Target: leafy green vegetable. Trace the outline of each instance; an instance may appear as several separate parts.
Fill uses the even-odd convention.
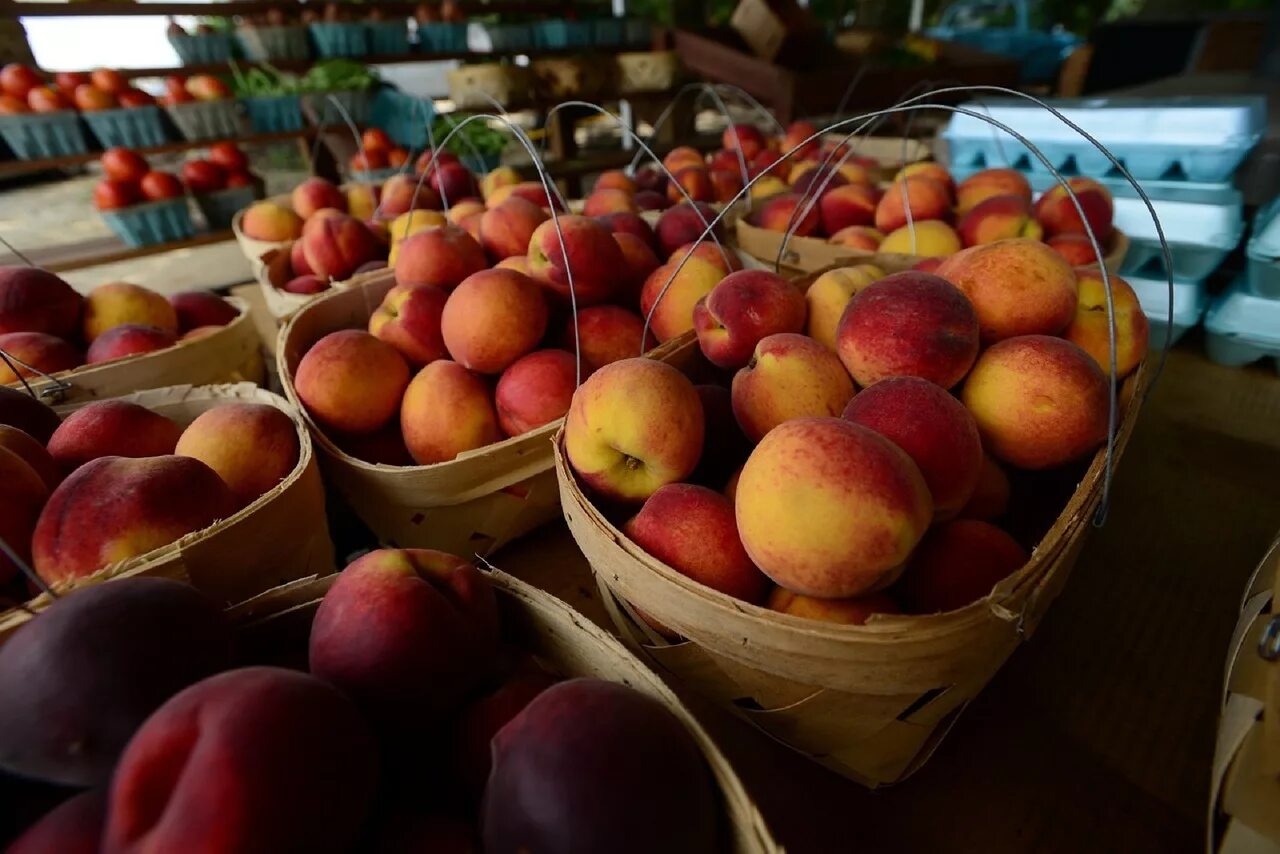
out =
[[[506,146],[508,139],[507,135],[491,126],[485,121],[472,121],[461,127],[444,148],[459,156],[468,156],[478,151],[481,155],[492,155],[501,153]],[[472,114],[457,112],[437,115],[432,124],[432,138],[439,143],[455,126],[460,124]]]
[[[377,85],[380,79],[376,72],[359,63],[346,59],[331,59],[318,62],[302,76],[282,71],[265,62],[244,71],[233,61],[231,65],[234,92],[239,97],[255,97],[351,90],[365,91]]]

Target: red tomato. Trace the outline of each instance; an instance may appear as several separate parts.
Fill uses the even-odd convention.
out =
[[[0,114],[8,115],[12,114],[25,113],[30,111],[28,105],[24,100],[8,94],[0,94]]]
[[[140,181],[150,170],[146,160],[139,154],[131,149],[120,147],[114,147],[104,152],[100,159],[105,176],[111,180],[131,183]]]
[[[153,201],[181,197],[184,193],[184,188],[179,178],[171,173],[156,171],[152,171],[144,175],[140,182],[141,193],[148,200]]]
[[[90,72],[90,81],[93,85],[107,93],[118,94],[129,87],[129,83],[120,72],[112,69],[99,68]]]
[[[141,200],[141,194],[137,185],[133,183],[107,179],[100,182],[95,188],[93,194],[93,201],[96,208],[101,211],[110,210],[127,207],[137,203]]]
[[[151,105],[155,105],[155,98],[149,94],[141,90],[129,86],[118,95],[118,100],[121,106],[127,108],[134,108]]]
[[[207,159],[227,172],[241,172],[247,170],[249,161],[245,153],[233,143],[227,142],[219,142],[209,147]]]
[[[29,90],[27,97],[27,105],[35,112],[45,113],[71,109],[72,105],[64,95],[51,87],[39,86]]]
[[[29,91],[34,88],[43,84],[42,78],[32,69],[19,63],[9,63],[0,70],[0,90],[16,98],[26,98]]]
[[[226,188],[235,188],[255,185],[256,181],[255,176],[251,173],[243,171],[231,172],[227,177],[226,184]]]
[[[91,83],[90,78],[88,74],[83,72],[59,72],[55,74],[55,83],[58,90],[67,98],[73,97],[75,89],[80,85]]]
[[[206,160],[190,160],[183,164],[181,175],[183,181],[193,193],[198,194],[211,193],[225,188],[227,179],[223,170],[215,164]]]
[[[362,137],[362,148],[366,151],[380,151],[385,152],[394,147],[394,144],[384,130],[375,127],[365,130]]]

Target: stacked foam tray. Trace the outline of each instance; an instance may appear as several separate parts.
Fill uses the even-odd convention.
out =
[[[1200,322],[1209,305],[1205,281],[1241,241],[1245,227],[1241,194],[1232,185],[1233,174],[1260,136],[1265,122],[1265,105],[1261,98],[1178,98],[1158,99],[1112,98],[1061,99],[1048,102],[1107,148],[1137,180],[1150,199],[1170,249],[1173,279],[1172,342]],[[1085,175],[1105,184],[1115,199],[1115,224],[1131,238],[1131,247],[1122,269],[1152,323],[1152,342],[1163,342],[1170,317],[1170,297],[1166,265],[1157,229],[1142,198],[1110,160],[1094,145],[1047,110],[1022,98],[993,100],[963,104],[962,109],[989,116],[1034,143],[1053,167],[1066,176]],[[1037,194],[1057,182],[1048,166],[1017,138],[974,115],[957,113],[943,133],[957,181],[980,169],[1010,166],[1026,172]],[[1280,267],[1276,267],[1277,290],[1280,294]],[[1280,224],[1276,225],[1276,243],[1280,248]]]
[[[1213,302],[1205,318],[1207,353],[1212,360],[1221,364],[1236,366],[1251,364],[1262,359],[1270,359],[1280,372],[1280,197],[1259,210],[1254,220],[1253,233],[1245,249],[1248,261],[1244,274]]]

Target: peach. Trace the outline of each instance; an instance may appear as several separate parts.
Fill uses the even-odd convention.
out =
[[[1043,229],[1032,215],[1030,203],[1018,195],[991,196],[976,205],[958,223],[957,232],[966,247],[993,242],[997,240],[1022,237],[1038,240],[1043,236]]]
[[[893,231],[907,224],[907,211],[909,208],[913,222],[919,222],[932,219],[948,219],[951,211],[950,197],[946,186],[927,177],[913,176],[894,183],[885,190],[877,205],[875,217],[875,227],[885,233]]]
[[[425,182],[420,185],[417,178],[404,174],[396,174],[387,179],[381,189],[380,209],[382,216],[390,218],[399,216],[417,209],[439,210],[443,207],[440,195]]]
[[[655,230],[661,257],[668,257],[681,246],[700,241],[708,228],[714,224],[711,233],[723,240],[723,227],[722,222],[717,221],[718,214],[710,205],[703,203],[683,203],[669,208],[661,214]]]
[[[414,211],[400,215],[390,222],[388,229],[393,245],[393,260],[396,253],[396,246],[411,236],[417,233],[449,224],[447,217],[441,211],[416,209]],[[394,260],[388,265],[395,267]]]
[[[294,277],[314,274],[306,260],[303,242],[299,239],[294,241],[290,244],[289,251],[289,267]]]
[[[834,235],[846,228],[854,226],[870,226],[874,221],[878,200],[876,192],[873,188],[860,184],[846,184],[830,190],[821,197],[818,206],[822,229],[827,235]]]
[[[16,453],[0,446],[0,477],[5,487],[0,493],[0,537],[26,564],[30,565],[32,537],[42,510],[53,488],[44,481],[38,472]],[[0,553],[0,583],[6,582],[20,572],[19,568],[6,554]]]
[[[902,167],[893,179],[894,183],[910,177],[918,177],[925,178],[935,181],[946,189],[949,195],[953,195],[955,190],[954,180],[949,171],[941,164],[934,161],[918,161]]]
[[[495,389],[495,402],[499,424],[508,437],[520,435],[562,418],[567,412],[577,383],[576,361],[572,353],[556,349],[547,349],[532,352],[516,360],[500,376]]]
[[[236,505],[231,493],[215,472],[198,460],[173,455],[136,458],[109,456],[92,460],[73,471],[51,495],[35,527],[32,543],[33,567],[50,584],[87,576],[106,566],[158,549],[233,514]]]
[[[464,198],[480,196],[480,190],[472,173],[460,163],[454,162],[447,163],[441,162],[439,167],[430,171],[428,178],[431,187],[440,197],[446,206]]]
[[[214,326],[225,326],[240,316],[235,306],[226,300],[209,291],[185,291],[168,296],[168,300],[174,309],[177,319],[179,333],[185,333],[199,327]]]
[[[703,449],[704,423],[700,399],[691,381],[673,366],[639,357],[614,362],[597,370],[575,392],[564,427],[564,448],[568,463],[587,486],[605,498],[631,502],[643,502],[664,485],[683,480],[694,471]]]
[[[329,282],[314,275],[309,274],[294,277],[281,286],[281,290],[290,293],[302,295],[311,295],[321,293],[331,288]]]
[[[688,244],[673,251],[668,258],[667,263],[673,265],[677,265],[688,255],[701,259],[716,266],[725,275],[743,269],[741,261],[731,248],[708,239],[707,241],[695,244]]]
[[[843,247],[873,253],[877,252],[885,237],[883,233],[870,226],[849,226],[834,234],[828,239],[829,243]]]
[[[499,618],[495,594],[484,575],[462,558],[438,551],[417,549],[382,549],[365,554],[345,569],[322,600],[312,626],[308,655],[312,672],[351,696],[376,727],[387,747],[414,740],[416,732],[432,732],[456,712],[466,698],[487,682],[496,668],[499,645]]]
[[[8,332],[0,335],[0,354],[4,354],[15,360],[11,365],[0,357],[0,385],[16,382],[23,377],[33,377],[39,374],[53,374],[80,366],[84,362],[81,354],[71,345],[62,339],[42,332]],[[23,367],[18,361],[31,367]]]
[[[536,282],[514,270],[483,270],[468,277],[448,297],[441,316],[441,331],[445,345],[454,360],[469,369],[485,374],[499,374],[517,359],[535,348],[545,334],[548,312],[545,300]]]
[[[878,590],[893,582],[930,523],[932,508],[927,486],[913,461],[889,440],[867,428],[836,418],[798,418],[777,426],[755,448],[741,472],[736,495],[736,517],[743,544],[756,565],[775,582],[793,592],[826,599],[854,597]]]
[[[821,225],[819,210],[817,205],[795,193],[785,193],[768,198],[753,215],[754,225],[764,229],[777,232],[792,232],[793,236],[802,237],[817,234]]]
[[[735,374],[731,389],[734,415],[746,436],[755,443],[780,424],[797,418],[839,415],[855,392],[853,382],[834,353],[811,338],[795,333],[781,333],[768,336],[759,342],[749,363]]]
[[[674,204],[691,201],[696,202],[710,202],[715,196],[714,190],[709,171],[700,165],[685,167],[675,172],[667,188],[668,199]]]
[[[827,599],[801,595],[781,587],[773,588],[765,606],[771,610],[801,618],[848,625],[864,625],[874,614],[900,614],[901,610],[892,598],[882,593],[875,593],[849,598]]]
[[[961,398],[975,418],[985,449],[999,460],[1024,469],[1046,469],[1074,461],[1088,455],[1107,439],[1109,388],[1106,378],[1092,357],[1073,343],[1052,336],[1030,335],[1007,339],[991,346],[980,356],[964,386]]]
[[[112,327],[97,337],[89,347],[85,356],[85,364],[94,364],[152,352],[170,347],[177,341],[176,336],[166,329],[161,329],[154,326],[138,324],[126,324]]]
[[[429,286],[412,286],[396,285],[388,291],[382,302],[370,317],[368,331],[376,337],[392,345],[411,365],[419,367],[437,359],[448,357],[441,331],[441,316],[448,295],[441,289]]]
[[[85,341],[90,344],[100,335],[112,327],[128,324],[150,325],[176,335],[178,328],[178,320],[174,308],[162,295],[143,287],[122,282],[115,282],[98,286],[89,293],[85,300],[83,331]]]
[[[508,269],[513,270],[527,276],[531,276],[529,268],[527,256],[514,256],[502,260],[495,265],[495,269]]]
[[[1097,266],[1098,260],[1092,244],[1085,234],[1067,233],[1048,238],[1045,244],[1057,252],[1074,268],[1093,266]],[[1105,257],[1107,247],[1104,242],[1101,246]]]
[[[806,317],[806,302],[801,291],[779,275],[763,270],[743,270],[728,275],[718,283],[707,296],[697,302],[693,310],[693,320],[700,348],[709,361],[721,368],[736,369],[745,366],[751,359],[757,344],[767,336],[777,333],[797,333],[803,330]]]
[[[513,197],[497,206],[486,210],[479,221],[479,241],[490,257],[500,260],[510,257],[527,255],[531,239],[536,229],[549,217],[545,210],[521,197]]]
[[[146,457],[172,454],[182,431],[173,421],[138,404],[121,400],[105,400],[90,403],[68,415],[47,443],[48,453],[64,472],[69,472],[94,459],[107,456],[130,457]]]
[[[430,363],[416,374],[405,393],[400,413],[401,432],[410,455],[421,466],[454,460],[461,453],[481,448],[502,438],[490,388],[484,380],[456,362],[442,359]]]
[[[924,258],[918,261],[909,268],[910,270],[935,274],[940,266],[944,258],[940,256],[938,257],[932,257]]]
[[[991,197],[1010,195],[1018,197],[1029,205],[1032,200],[1032,188],[1024,174],[1014,169],[1006,168],[990,168],[977,172],[964,180],[956,187],[956,214],[962,217],[983,201]]]
[[[299,362],[294,379],[295,390],[304,407],[322,427],[348,433],[369,433],[386,424],[399,410],[401,398],[409,381],[409,367],[395,347],[361,330],[341,330],[326,335],[313,344]]]
[[[807,312],[806,334],[834,352],[837,348],[837,329],[846,307],[853,296],[884,276],[884,272],[870,263],[854,266],[831,269],[818,276],[805,292]]]
[[[347,210],[351,216],[363,221],[372,219],[379,208],[379,187],[369,184],[353,184],[346,189]]]
[[[405,444],[398,419],[392,421],[372,433],[358,434],[345,434],[334,437],[335,443],[345,453],[363,461],[378,464],[401,466],[415,465]]]
[[[938,385],[915,377],[897,377],[880,381],[856,395],[844,410],[842,418],[869,428],[886,437],[906,453],[918,467],[931,493],[935,521],[954,518],[971,498],[981,474],[983,451],[976,424],[972,416],[959,401]]]
[[[1066,339],[1076,344],[1093,358],[1106,375],[1111,371],[1110,317],[1102,277],[1096,271],[1080,274],[1078,281],[1079,294],[1076,314],[1064,333]],[[1135,370],[1145,356],[1148,348],[1149,323],[1132,287],[1118,275],[1109,275],[1112,306],[1114,313],[1116,333],[1115,357],[1117,378],[1123,378]]]
[[[549,195],[545,186],[539,181],[531,181],[501,187],[485,197],[486,207],[495,207],[507,199],[513,196],[521,197],[548,211],[553,208],[563,212],[563,206],[558,198],[553,195]]]
[[[770,585],[768,580],[750,560],[739,538],[732,504],[722,495],[705,487],[681,483],[674,483],[660,487],[645,502],[637,514],[624,524],[622,531],[653,557],[693,580],[726,595],[754,604],[762,603]]]
[[[1037,334],[1057,334],[1065,329],[1075,315],[1077,304],[1077,285],[1075,272],[1059,254],[1039,241],[1021,238],[999,241],[966,249],[944,260],[937,270],[938,275],[959,287],[971,301],[977,314],[984,345],[1015,336]]]
[[[60,419],[51,407],[23,390],[0,385],[0,425],[7,425],[21,430],[42,443],[46,442],[60,424]]]
[[[765,138],[760,129],[752,125],[739,123],[731,125],[723,131],[721,143],[725,150],[741,152],[743,156],[749,160],[765,149]]]
[[[1073,177],[1066,180],[1086,217],[1082,220],[1065,188],[1061,184],[1057,184],[1042,195],[1036,202],[1034,208],[1035,217],[1043,227],[1045,234],[1051,237],[1068,233],[1086,234],[1085,224],[1086,220],[1095,237],[1105,245],[1111,234],[1114,211],[1112,196],[1107,188],[1093,179],[1082,177]]]
[[[400,243],[398,254],[394,265],[397,284],[410,287],[431,286],[450,291],[468,277],[487,268],[488,261],[480,244],[465,231],[457,226],[446,226],[438,228],[431,228],[413,235]]]
[[[650,329],[660,342],[665,342],[694,329],[693,311],[696,304],[704,297],[725,277],[720,268],[697,257],[690,257],[682,266],[670,263],[656,269],[644,283],[640,298],[641,314],[650,318]]]
[[[850,159],[836,165],[835,171],[845,182],[870,186],[875,184],[865,166]],[[815,160],[804,160],[791,167],[787,174],[787,182],[793,186],[801,184],[805,177],[814,171],[831,168],[824,167],[821,161]]]
[[[478,243],[481,243],[481,228],[483,216],[481,213],[473,213],[461,219],[458,225]]]
[[[446,218],[449,224],[461,226],[468,218],[476,214],[483,214],[488,208],[478,199],[464,199],[452,204],[446,214]]]
[[[896,590],[909,612],[921,614],[955,611],[988,596],[996,585],[1026,564],[1029,558],[1025,550],[1006,532],[986,522],[974,520],[957,520],[936,527],[925,536],[911,559]]]
[[[567,301],[575,301],[577,308],[608,301],[618,289],[618,274],[623,265],[621,251],[609,229],[593,219],[576,215],[560,215],[555,219],[544,222],[533,232],[528,247],[529,266],[534,278],[551,292]]]
[[[819,142],[817,138],[818,130],[811,122],[804,120],[796,120],[789,124],[779,146],[783,153],[790,153],[791,157],[801,160],[817,154],[819,149]]]
[[[301,182],[292,192],[290,200],[294,212],[305,221],[318,211],[328,208],[346,212],[347,198],[339,188],[324,178],[310,177]]]
[[[1008,506],[1011,493],[1011,486],[1008,476],[990,456],[984,453],[982,466],[974,493],[959,514],[960,518],[976,519],[990,521],[998,518],[1004,514]]]
[[[283,410],[268,404],[241,402],[222,403],[200,414],[180,435],[173,453],[199,460],[211,468],[226,484],[239,507],[247,506],[275,487],[295,469],[299,456],[299,438],[293,421]]]
[[[15,332],[39,332],[70,340],[80,329],[84,299],[60,277],[39,268],[24,266],[0,266],[0,334]]]
[[[616,306],[605,305],[581,309],[576,316],[576,338],[574,318],[569,320],[560,339],[560,346],[569,352],[580,351],[584,370],[590,372],[616,361],[639,356],[657,346],[657,341],[651,332],[645,333],[643,319],[632,311]]]
[[[385,254],[386,249],[363,222],[345,214],[336,214],[325,217],[314,217],[304,225],[302,239],[304,256],[314,275],[323,280],[344,280],[350,277],[360,266]]]
[[[304,851],[351,851],[372,804],[377,784],[377,745],[355,704],[329,682],[297,671],[273,667],[248,667],[224,672],[197,682],[168,699],[143,723],[125,749],[113,777],[102,852],[225,850]]]
[[[636,207],[641,211],[662,211],[668,209],[671,205],[664,192],[660,192],[642,189],[637,191],[633,197]]]
[[[613,237],[622,255],[623,267],[620,273],[626,286],[619,295],[621,299],[629,304],[635,304],[645,281],[661,264],[648,243],[631,233],[614,233]]]
[[[883,253],[930,257],[946,257],[961,250],[961,239],[948,223],[937,220],[924,220],[905,225],[888,234],[880,244],[877,251]]]
[[[721,204],[728,204],[735,201],[744,188],[744,183],[738,171],[712,170],[709,174],[711,189],[712,200]]]
[[[715,437],[715,441],[707,442],[695,471],[690,478],[690,482],[718,489],[722,488],[734,472],[741,468],[753,446],[738,425],[733,411],[731,391],[726,386],[707,383],[694,386],[701,401],[704,418],[704,436]]]
[[[6,424],[0,424],[0,448],[15,454],[32,468],[42,479],[50,491],[61,482],[62,472],[43,444],[24,431]]]
[[[516,185],[522,183],[522,178],[516,170],[508,166],[501,166],[485,174],[480,181],[481,196],[486,200],[496,192],[499,188]]]
[[[595,217],[599,222],[615,235],[626,233],[630,234],[639,239],[652,249],[658,244],[652,227],[638,214],[630,211],[620,211]]]
[[[496,690],[468,704],[459,715],[454,742],[456,764],[465,787],[477,800],[481,800],[491,767],[490,745],[494,736],[542,691],[556,683],[556,679],[534,665],[507,677]],[[467,854],[479,850],[473,846],[453,848],[445,845],[439,848],[429,846],[429,850]],[[401,847],[375,849],[388,852],[413,850],[409,845]]]
[[[675,174],[682,168],[691,167],[701,167],[705,165],[705,160],[703,156],[698,150],[688,146],[680,146],[673,149],[662,159],[662,163],[668,172]]]
[[[750,197],[754,200],[765,200],[790,191],[789,185],[780,178],[773,176],[766,176],[753,181],[750,186]]]
[[[297,239],[301,234],[303,226],[303,219],[291,209],[270,201],[261,201],[253,204],[243,214],[240,227],[245,236],[255,240],[270,242],[284,242]]]
[[[811,201],[815,199],[819,201],[828,193],[840,187],[848,185],[848,180],[839,171],[828,166],[819,165],[815,168],[804,170],[791,185],[791,191]]]
[[[638,190],[637,186],[634,180],[621,170],[610,170],[600,174],[593,185],[593,192],[604,189],[622,190],[632,196]]]
[[[837,328],[837,352],[843,364],[859,385],[865,388],[885,378],[901,376],[918,376],[948,389],[959,382],[973,365],[979,351],[978,320],[972,305],[957,288],[945,280],[931,274],[909,271],[887,276],[861,290],[851,298]]]
[[[620,189],[601,189],[597,188],[585,199],[582,214],[589,217],[596,217],[612,213],[623,212],[636,212],[637,209],[633,201],[632,194]]]

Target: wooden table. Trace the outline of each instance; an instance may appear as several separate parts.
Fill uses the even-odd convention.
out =
[[[1192,341],[1175,351],[1140,420],[1118,473],[1110,519],[1088,541],[1064,593],[1037,632],[970,707],[934,756],[914,777],[894,787],[871,792],[803,759],[721,711],[690,701],[740,773],[779,841],[791,852],[1064,852],[1203,852],[1209,778],[1226,647],[1246,580],[1280,525],[1280,379],[1270,369],[1225,369],[1208,362]],[[602,617],[593,581],[565,530],[556,526],[511,547],[493,563],[554,591],[594,618]]]

